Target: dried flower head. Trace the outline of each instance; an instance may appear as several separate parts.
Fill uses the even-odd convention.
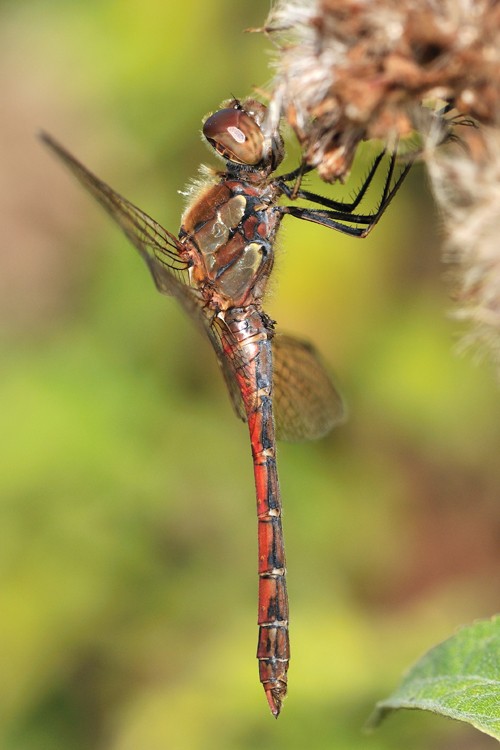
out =
[[[267,20],[266,31],[277,44],[278,53],[271,111],[276,119],[285,115],[298,137],[306,164],[314,166],[325,181],[345,178],[350,168],[357,146],[362,139],[380,138],[391,148],[396,139],[418,131],[423,144],[421,156],[428,168],[432,186],[446,230],[445,260],[452,263],[458,310],[457,315],[475,323],[465,343],[479,339],[487,344],[500,365],[500,108],[500,2],[490,0],[279,0]],[[458,123],[473,119],[480,128],[461,128]],[[451,118],[448,111],[453,107],[462,117]],[[448,105],[440,111],[436,104],[440,101]]]
[[[497,122],[500,105],[498,81],[500,60],[499,30],[500,22],[500,5],[492,0],[330,0],[280,0],[271,13],[266,26],[279,48],[274,96],[278,103],[277,109],[284,113],[302,144],[306,162],[317,167],[322,178],[330,181],[344,176],[350,168],[356,147],[362,138],[379,138],[389,142],[395,136],[405,136],[414,131],[422,101],[428,99],[452,100],[460,112],[488,123]]]
[[[482,349],[488,349],[496,364],[500,364],[500,130],[485,127],[480,130],[469,129],[462,137],[462,142],[451,143],[435,152],[433,158],[426,160],[436,199],[440,207],[445,225],[448,230],[444,251],[444,260],[451,264],[454,295],[459,307],[454,316],[473,323],[471,331],[462,342],[466,345],[479,344]]]

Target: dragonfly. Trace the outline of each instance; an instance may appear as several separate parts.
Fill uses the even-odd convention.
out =
[[[274,261],[276,235],[284,217],[291,216],[337,230],[354,237],[365,237],[377,223],[412,166],[408,163],[395,178],[396,155],[392,153],[377,210],[367,214],[356,212],[382,161],[384,151],[375,160],[367,176],[351,202],[335,201],[302,189],[302,177],[313,168],[303,164],[282,176],[273,176],[285,156],[284,143],[278,127],[270,127],[267,106],[252,98],[244,100],[232,99],[205,120],[202,133],[212,148],[225,162],[225,170],[207,169],[203,184],[195,189],[182,216],[179,234],[175,236],[93,174],[50,135],[41,132],[41,139],[111,216],[143,258],[160,293],[173,296],[208,337],[214,349],[237,416],[248,424],[256,491],[258,531],[258,660],[260,677],[271,712],[277,719],[287,692],[287,677],[290,655],[286,565],[282,523],[282,506],[276,462],[276,436],[286,440],[318,439],[344,419],[344,404],[317,352],[309,343],[275,331],[276,324],[263,309],[263,300]],[[309,206],[297,206],[295,199],[303,199]],[[279,204],[280,198],[290,199],[287,205]]]

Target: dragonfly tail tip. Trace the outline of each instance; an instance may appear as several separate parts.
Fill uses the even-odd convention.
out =
[[[277,719],[280,714],[281,709],[282,705],[282,699],[280,696],[276,695],[274,689],[269,689],[271,690],[266,690],[266,696],[272,715]]]

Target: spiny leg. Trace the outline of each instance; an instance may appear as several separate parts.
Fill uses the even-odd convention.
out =
[[[316,223],[336,230],[348,235],[362,238],[367,236],[380,219],[404,181],[414,162],[414,158],[408,161],[392,188],[390,187],[396,160],[396,155],[392,154],[390,164],[379,206],[376,211],[371,214],[352,214],[352,205],[357,206],[367,189],[366,180],[361,189],[363,193],[360,199],[358,195],[353,203],[330,202],[336,207],[329,209],[304,208],[295,206],[285,206],[281,208],[283,214],[289,214],[298,218]],[[330,205],[327,199],[317,196],[320,200],[315,201],[321,205]],[[373,166],[367,179],[369,184],[373,178]]]
[[[301,190],[296,190],[285,184],[281,185],[284,193],[290,200],[303,199],[334,210],[350,213],[357,207],[362,200],[371,184],[381,162],[386,152],[384,149],[375,159],[370,170],[363,183],[357,192],[354,200],[350,202],[338,201],[320,195],[312,192]],[[391,164],[389,168],[389,179],[391,179],[394,170],[393,163],[395,160],[395,154],[391,158]],[[299,168],[295,172],[280,178],[280,183],[296,173],[303,175]]]

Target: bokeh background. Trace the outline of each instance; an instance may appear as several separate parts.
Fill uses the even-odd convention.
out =
[[[456,351],[461,325],[448,315],[452,305],[439,256],[440,230],[423,173],[417,167],[373,235],[363,243],[296,220],[285,221],[268,310],[282,328],[313,341],[334,369],[350,410],[349,422],[317,444],[280,445],[279,464],[284,501],[291,609],[292,656],[289,697],[278,722],[271,720],[256,673],[256,517],[250,453],[245,426],[235,420],[210,348],[173,302],[157,295],[143,263],[110,222],[34,138],[38,128],[49,130],[96,172],[175,233],[183,206],[181,190],[202,161],[214,162],[198,135],[203,116],[232,94],[243,97],[269,80],[270,41],[242,30],[264,23],[269,0],[167,3],[159,0],[17,0],[0,4],[0,310],[1,314],[0,587],[0,750],[238,750],[484,748],[495,742],[464,726],[421,714],[397,715],[370,736],[361,731],[374,703],[394,689],[401,673],[426,650],[463,624],[498,611],[500,443],[499,394],[493,371]],[[331,190],[332,196],[348,196],[365,168],[362,164],[349,185]]]

